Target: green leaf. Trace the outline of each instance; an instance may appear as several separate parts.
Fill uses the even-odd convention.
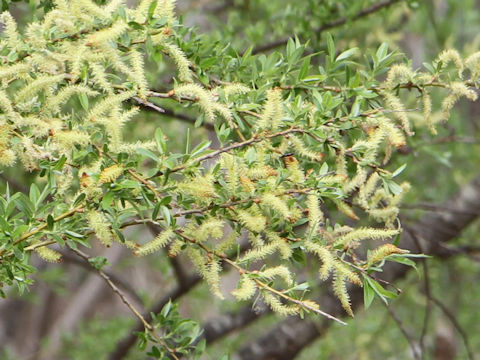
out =
[[[23,213],[24,213],[27,218],[31,219],[34,213],[35,207],[28,197],[24,194],[20,193],[16,193],[20,195],[16,197],[14,201],[18,209]]]
[[[308,74],[308,73],[310,66],[310,57],[306,57],[303,61],[298,75],[298,80],[300,81],[304,79]]]
[[[335,55],[335,47],[334,40],[331,34],[329,32],[327,35],[327,45],[328,53],[331,59],[333,60]]]
[[[401,166],[392,173],[392,178],[397,176],[401,173],[402,173],[405,168],[406,168],[407,164],[404,164]]]
[[[170,299],[164,306],[162,309],[160,314],[164,317],[168,317],[168,315],[172,307],[172,302]]]
[[[388,50],[388,44],[384,42],[384,43],[381,44],[376,53],[376,57],[379,62],[380,62],[384,59],[387,54]]]
[[[89,100],[86,94],[84,93],[80,93],[79,95],[78,93],[79,100],[82,107],[85,111],[88,111],[89,109]]]
[[[393,181],[389,181],[388,184],[388,186],[390,190],[394,195],[398,195],[402,193],[403,192],[403,188],[399,185]]]
[[[85,193],[81,193],[75,200],[73,204],[73,207],[76,207],[80,205],[86,197],[86,194]]]
[[[151,151],[147,149],[142,148],[138,148],[137,151],[138,154],[145,156],[151,159],[157,163],[161,162],[160,161],[160,160],[156,154]]]
[[[339,55],[338,56],[335,60],[335,62],[339,62],[343,60],[347,59],[353,56],[359,49],[356,47],[351,49],[350,49],[343,52]]]
[[[35,209],[37,208],[38,199],[40,198],[40,190],[39,190],[37,185],[33,183],[32,185],[31,183],[29,194],[29,198],[32,203],[33,204]]]
[[[154,208],[152,212],[152,220],[156,220],[159,212],[160,210],[160,206],[162,205],[161,203],[157,203]]]
[[[146,355],[152,356],[158,359],[161,355],[160,351],[157,347],[153,345],[149,354]]]
[[[108,259],[102,256],[96,256],[98,257],[93,257],[88,260],[91,265],[98,270],[100,270],[105,266],[109,265]]]
[[[112,191],[108,191],[104,196],[101,202],[101,207],[106,210],[107,210],[110,208],[115,196],[115,193]]]
[[[363,280],[364,299],[364,303],[365,309],[368,309],[370,306],[375,296],[375,292],[374,291],[367,280],[366,281],[365,274]]]
[[[54,225],[54,219],[52,215],[50,213],[47,217],[47,230],[51,231],[52,229],[53,231]]]
[[[65,230],[64,233],[70,237],[77,239],[83,239],[84,237],[84,235],[78,233],[70,230]]]
[[[208,141],[206,140],[197,145],[192,151],[191,155],[192,157],[196,157],[200,155],[211,145],[211,141]]]
[[[148,9],[148,19],[151,19],[153,17],[155,10],[157,6],[158,0],[153,0],[155,1],[152,1]]]
[[[157,128],[154,135],[155,139],[158,149],[161,154],[165,154],[166,150],[167,150],[166,143],[166,138],[164,134],[161,129],[162,128]]]
[[[310,76],[306,76],[301,80],[305,83],[314,82],[320,82],[325,80],[326,79],[326,75],[311,75]]]
[[[170,211],[166,206],[161,205],[160,208],[160,210],[162,214],[164,221],[170,226],[172,223],[172,219]]]

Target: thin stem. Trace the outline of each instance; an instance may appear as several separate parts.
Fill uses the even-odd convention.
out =
[[[326,317],[339,323],[346,326],[346,323],[339,319],[309,304],[297,299],[292,298],[284,293],[273,288],[268,285],[257,279],[254,279],[258,286],[283,298],[288,301],[296,304],[305,309]],[[254,272],[246,270],[233,261],[223,254],[219,254],[214,251],[209,249],[205,245],[187,237],[180,231],[176,229],[175,233],[181,237],[186,241],[195,244],[203,250],[208,254],[212,256],[216,257],[232,266],[234,268],[235,268],[240,275],[247,274],[254,274]]]
[[[409,334],[402,321],[391,307],[390,305],[386,304],[385,305],[392,318],[395,322],[409,344],[412,351],[413,355],[416,360],[420,360],[420,354],[418,354],[418,350],[414,341],[411,335]]]
[[[398,0],[385,0],[364,9],[360,11],[352,17],[343,17],[333,21],[325,24],[313,30],[313,33],[318,34],[327,30],[338,27],[344,25],[347,21],[352,20],[357,20],[379,11],[384,8],[386,8],[400,1]],[[252,50],[252,54],[255,54],[263,52],[268,51],[281,46],[287,43],[291,36],[288,36],[263,45],[257,47]]]
[[[13,243],[13,245],[17,245],[30,237],[35,235],[48,227],[48,223],[46,222],[44,223],[38,227],[30,231],[25,233]],[[64,219],[72,216],[78,212],[84,211],[83,210],[83,205],[80,205],[58,216],[53,219],[54,223]],[[3,250],[0,250],[0,257],[5,251],[5,249],[1,249]]]
[[[459,323],[456,318],[454,314],[449,310],[447,306],[438,299],[431,294],[430,300],[441,309],[445,316],[449,319],[460,335],[461,337],[467,352],[469,360],[475,360],[474,354],[469,344],[468,337],[466,332]]]
[[[179,360],[175,353],[175,351],[168,346],[163,339],[162,339],[156,334],[153,326],[148,322],[145,319],[141,314],[112,281],[108,275],[100,269],[95,268],[96,271],[105,281],[112,290],[122,301],[130,310],[142,323],[144,327],[169,353],[175,360]],[[70,250],[76,254],[86,262],[91,265],[90,260],[88,255],[77,249],[70,247]]]

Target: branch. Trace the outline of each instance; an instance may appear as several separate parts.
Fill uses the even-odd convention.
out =
[[[466,349],[470,360],[474,360],[475,359],[474,354],[469,344],[468,337],[468,336],[466,332],[461,326],[458,322],[455,316],[448,308],[445,304],[444,304],[438,299],[432,296],[431,296],[429,300],[430,300],[441,309],[444,314],[451,322],[454,326],[457,331],[460,335],[464,343],[464,345]]]
[[[73,332],[81,320],[85,318],[99,300],[104,295],[103,291],[104,287],[102,280],[95,274],[91,274],[80,284],[76,288],[75,294],[73,294],[66,301],[63,309],[55,309],[54,313],[55,315],[53,319],[49,319],[48,333],[44,336],[49,340],[47,345],[42,350],[42,358],[47,359],[53,359],[61,345],[62,336],[66,333]],[[122,248],[116,247],[109,252],[109,259],[112,264],[120,259]]]
[[[143,302],[142,298],[138,295],[136,291],[125,281],[121,278],[116,275],[116,274],[108,272],[109,271],[104,270],[105,273],[113,282],[118,284],[122,288],[130,294],[138,303],[142,304]],[[95,268],[92,267],[91,264],[81,260],[63,251],[56,250],[62,255],[62,259],[67,263],[75,264],[91,272],[96,272]]]
[[[406,328],[401,319],[396,313],[390,305],[386,304],[385,305],[389,313],[394,321],[397,325],[407,341],[412,351],[413,356],[415,360],[420,360],[422,356],[418,353],[417,346],[413,338],[409,333]]]
[[[175,112],[171,109],[165,108],[161,108],[155,104],[151,102],[142,100],[140,101],[134,98],[141,107],[147,111],[152,112],[159,113],[164,116],[170,117],[187,123],[193,125],[196,123],[196,119],[188,116],[184,114]],[[203,122],[201,126],[209,130],[214,130],[214,125],[211,123]]]
[[[170,348],[161,337],[156,334],[155,329],[150,323],[151,319],[147,321],[134,306],[111,280],[109,276],[105,272],[100,269],[94,268],[98,274],[108,285],[112,290],[130,310],[140,321],[144,329],[148,331],[168,352],[173,359],[179,360],[175,353],[175,350]],[[72,251],[84,260],[91,265],[89,256],[78,249],[70,248],[71,252]]]
[[[183,284],[168,292],[147,312],[143,315],[144,319],[148,322],[152,320],[150,313],[159,313],[162,309],[170,300],[174,301],[183,295],[188,292],[202,280],[201,276],[197,275],[190,275],[184,279]],[[143,324],[139,321],[129,332],[126,336],[117,343],[114,352],[111,353],[108,358],[110,360],[117,360],[124,359],[128,353],[128,352],[138,339],[135,333],[143,330]]]
[[[155,305],[145,313],[144,318],[151,322],[151,313],[155,314],[160,313],[165,304],[170,301],[174,301],[190,291],[195,286],[203,280],[202,276],[193,273],[192,275],[184,276],[182,282],[178,284],[178,286],[164,295],[161,299],[159,299]],[[142,322],[137,322],[137,323],[122,340],[119,341],[114,352],[112,352],[108,358],[110,360],[117,360],[124,359],[130,349],[136,342],[137,338],[134,333],[142,330]],[[242,253],[246,251],[249,247],[248,241],[240,246],[239,252]]]
[[[352,20],[357,20],[379,11],[384,8],[386,8],[400,1],[401,0],[385,0],[377,3],[369,7],[362,10],[356,14],[352,18],[344,17],[340,18],[329,23],[327,23],[311,31],[317,35],[324,31],[344,25],[347,21]],[[287,43],[291,36],[287,36],[266,44],[257,47],[252,50],[252,54],[255,54],[263,52],[268,51],[281,46]]]
[[[443,208],[458,210],[454,212],[445,211],[440,213],[433,213],[423,217],[416,224],[413,231],[426,254],[435,255],[442,252],[441,244],[445,243],[455,238],[473,221],[480,215],[480,176],[477,176],[471,183],[463,187],[460,191],[444,204]],[[290,317],[273,328],[260,338],[250,343],[245,344],[237,353],[237,358],[242,360],[291,359],[306,346],[325,332],[328,327],[333,323],[322,319],[320,321],[302,320],[296,317]],[[331,294],[325,294],[318,301],[326,312],[335,316],[344,316],[344,312]],[[384,270],[384,279],[391,281],[401,279],[410,269],[399,264],[390,264]],[[402,236],[400,246],[405,249],[416,250],[417,246],[411,232],[406,230]],[[356,287],[349,290],[353,308],[358,308],[363,302],[363,292],[361,288]]]

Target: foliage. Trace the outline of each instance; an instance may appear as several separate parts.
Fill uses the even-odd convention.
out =
[[[390,240],[402,232],[397,208],[411,186],[394,180],[406,167],[393,168],[388,164],[394,152],[406,145],[410,137],[426,128],[434,135],[437,125],[449,118],[451,109],[461,97],[475,101],[480,67],[480,53],[475,53],[464,59],[453,49],[444,50],[422,69],[414,69],[385,43],[363,55],[358,48],[341,49],[328,35],[324,53],[305,54],[306,46],[297,39],[289,39],[284,51],[252,56],[252,48],[240,55],[232,43],[204,38],[181,24],[174,14],[173,0],[143,0],[133,9],[116,0],[100,4],[87,0],[59,1],[45,7],[46,15],[18,32],[15,20],[7,11],[0,16],[5,28],[1,44],[0,137],[0,164],[4,167],[17,166],[35,175],[28,194],[8,190],[0,200],[0,283],[25,291],[35,270],[29,262],[32,251],[50,263],[62,261],[56,245],[73,249],[89,245],[93,234],[106,248],[117,242],[129,248],[134,256],[145,256],[166,247],[170,256],[186,255],[217,297],[226,297],[219,284],[223,267],[230,266],[241,276],[233,295],[238,301],[261,300],[279,315],[317,313],[336,320],[306,295],[311,285],[296,281],[295,265],[305,266],[306,253],[317,257],[320,279],[332,279],[333,290],[346,312],[353,317],[346,284],[363,286],[367,307],[376,295],[382,299],[396,296],[371,278],[372,272],[379,271],[386,260],[412,265],[406,252],[393,244],[382,244],[367,251],[362,245],[367,240]],[[195,117],[195,126],[214,128],[219,146],[207,140],[196,142],[188,137],[185,149],[176,152],[159,124],[150,140],[125,141],[124,130],[145,108],[161,112],[180,103]],[[151,347],[150,355],[157,358],[192,348],[199,329],[190,320],[180,321],[176,312],[165,311],[146,324],[143,339],[160,345]],[[137,243],[124,235],[127,227],[151,224],[162,230],[147,243]],[[174,81],[159,85],[150,79],[147,69],[153,63],[160,72],[175,71]],[[101,273],[105,262],[97,258],[88,260]],[[354,16],[366,1],[352,7],[345,16]],[[324,6],[340,8],[344,2],[325,2]],[[432,101],[432,95],[442,98],[440,105]],[[343,215],[328,216],[330,210]]]

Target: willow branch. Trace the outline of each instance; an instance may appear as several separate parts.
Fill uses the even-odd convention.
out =
[[[100,269],[94,268],[99,275],[108,285],[112,290],[130,310],[139,320],[142,324],[145,330],[149,331],[152,335],[169,353],[172,358],[176,360],[179,360],[175,353],[175,351],[168,346],[155,332],[155,329],[141,314],[120,290],[105,272]],[[79,250],[74,248],[70,248],[71,252],[72,251],[90,265],[90,257],[86,254]]]
[[[350,20],[355,21],[374,13],[379,11],[392,5],[399,2],[401,0],[385,0],[377,3],[360,11],[352,17],[343,17],[333,21],[325,24],[315,29],[313,29],[312,33],[319,34],[327,30],[338,27],[342,26]],[[292,36],[287,36],[271,42],[257,47],[252,50],[252,54],[262,53],[284,45],[285,45]]]
[[[410,230],[403,233],[400,244],[402,248],[415,252],[418,248],[412,234],[412,228],[426,254],[435,255],[442,252],[441,245],[455,238],[472,222],[480,215],[480,174],[469,184],[465,186],[455,195],[444,203],[443,207],[461,210],[460,212],[446,212],[428,214],[415,223]],[[328,328],[332,323],[324,320],[316,321],[292,317],[278,324],[259,338],[243,345],[236,355],[239,360],[264,360],[274,358],[278,360],[292,359],[298,352],[320,336],[326,333]],[[410,270],[405,266],[392,263],[385,267],[382,277],[390,282],[398,280],[404,276]],[[333,315],[344,316],[344,312],[333,295],[328,293],[318,300],[324,310]],[[358,287],[353,287],[349,290],[352,308],[358,308],[363,302],[363,290]],[[296,334],[292,337],[292,332]]]
[[[467,333],[458,322],[455,316],[448,308],[445,304],[435,297],[430,296],[430,300],[437,306],[439,307],[444,314],[450,321],[453,325],[461,337],[468,354],[469,360],[474,360],[475,358],[474,353],[470,346]]]

